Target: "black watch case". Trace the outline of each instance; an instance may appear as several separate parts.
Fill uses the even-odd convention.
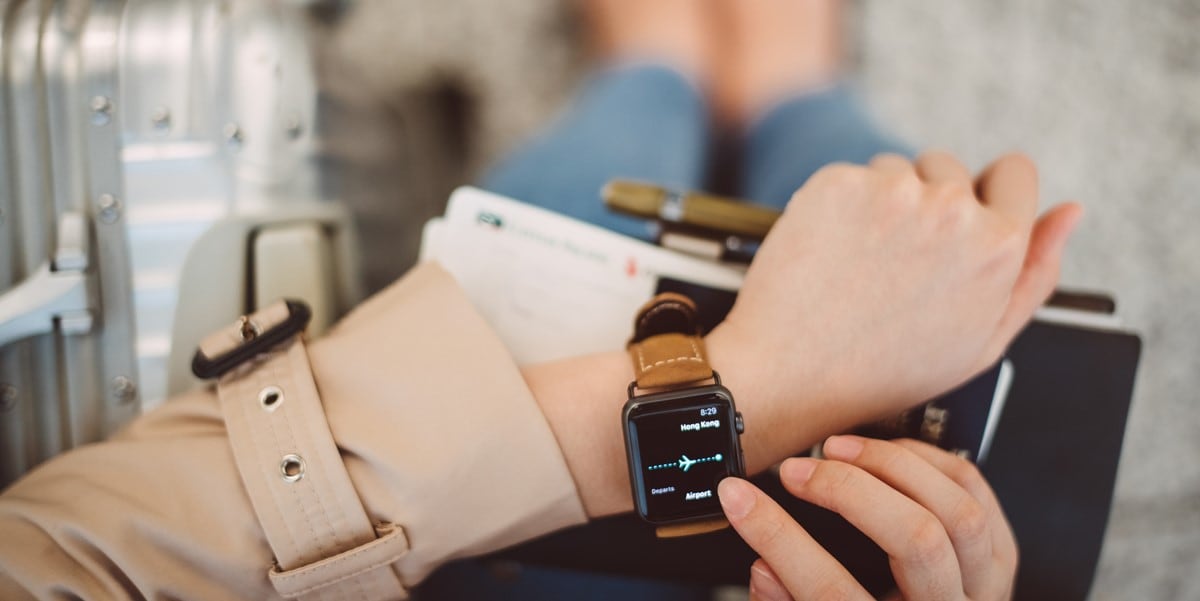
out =
[[[718,376],[715,384],[634,396],[635,387],[631,383],[629,400],[624,406],[622,419],[631,486],[636,511],[643,520],[659,526],[724,517],[717,495],[717,483],[726,476],[745,477],[745,467],[739,436],[743,430],[742,416],[736,410],[732,394],[721,384]]]

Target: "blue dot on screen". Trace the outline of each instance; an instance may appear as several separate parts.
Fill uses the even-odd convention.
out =
[[[714,460],[719,461],[723,459],[722,455],[718,453],[719,454],[714,455]]]

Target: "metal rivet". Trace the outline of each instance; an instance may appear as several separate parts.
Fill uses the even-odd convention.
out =
[[[240,325],[239,328],[241,337],[244,342],[248,342],[254,340],[261,332],[260,327],[246,316],[242,316],[239,320]]]
[[[104,193],[99,196],[96,202],[98,219],[104,223],[109,224],[115,223],[120,218],[121,204],[112,194]]]
[[[19,391],[15,386],[8,384],[0,384],[0,413],[10,411],[16,407],[19,399]]]
[[[158,107],[151,115],[151,122],[154,128],[159,131],[164,133],[170,130],[171,126],[171,115],[169,109],[166,107]]]
[[[303,458],[294,454],[290,454],[283,457],[280,464],[280,470],[284,482],[293,483],[300,480],[304,476],[305,466]]]
[[[224,126],[223,131],[223,136],[229,146],[236,149],[241,147],[244,141],[244,133],[238,124],[234,123],[229,123]]]
[[[272,412],[281,405],[284,399],[283,393],[281,389],[275,386],[269,386],[262,389],[259,394],[259,402],[265,411]]]
[[[110,99],[105,96],[97,95],[92,98],[89,104],[92,114],[92,121],[93,125],[100,126],[106,125],[111,121],[112,103]]]
[[[111,385],[111,390],[114,398],[123,403],[131,402],[137,398],[137,386],[131,378],[122,375],[113,378]]]

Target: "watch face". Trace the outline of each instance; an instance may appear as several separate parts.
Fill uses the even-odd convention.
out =
[[[625,430],[635,501],[639,513],[648,521],[660,523],[718,515],[722,514],[717,494],[717,483],[728,475],[742,475],[743,470],[735,425],[736,415],[731,396],[722,386],[710,386],[697,389],[651,395],[632,399],[626,406]]]

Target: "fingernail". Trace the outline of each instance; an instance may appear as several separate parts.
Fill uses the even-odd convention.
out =
[[[849,461],[857,458],[863,449],[863,445],[862,441],[855,437],[843,436],[833,436],[826,440],[823,447],[824,452],[827,457],[845,461]]]
[[[780,476],[783,481],[798,485],[807,482],[814,471],[817,464],[817,460],[806,458],[792,458],[785,461],[780,467]]]
[[[767,601],[791,601],[791,595],[771,571],[755,563],[752,567],[749,588],[753,599],[759,599]]]
[[[755,492],[751,484],[739,478],[729,477],[723,479],[718,486],[718,494],[721,505],[729,518],[734,519],[739,519],[746,516],[753,508],[755,504]]]

